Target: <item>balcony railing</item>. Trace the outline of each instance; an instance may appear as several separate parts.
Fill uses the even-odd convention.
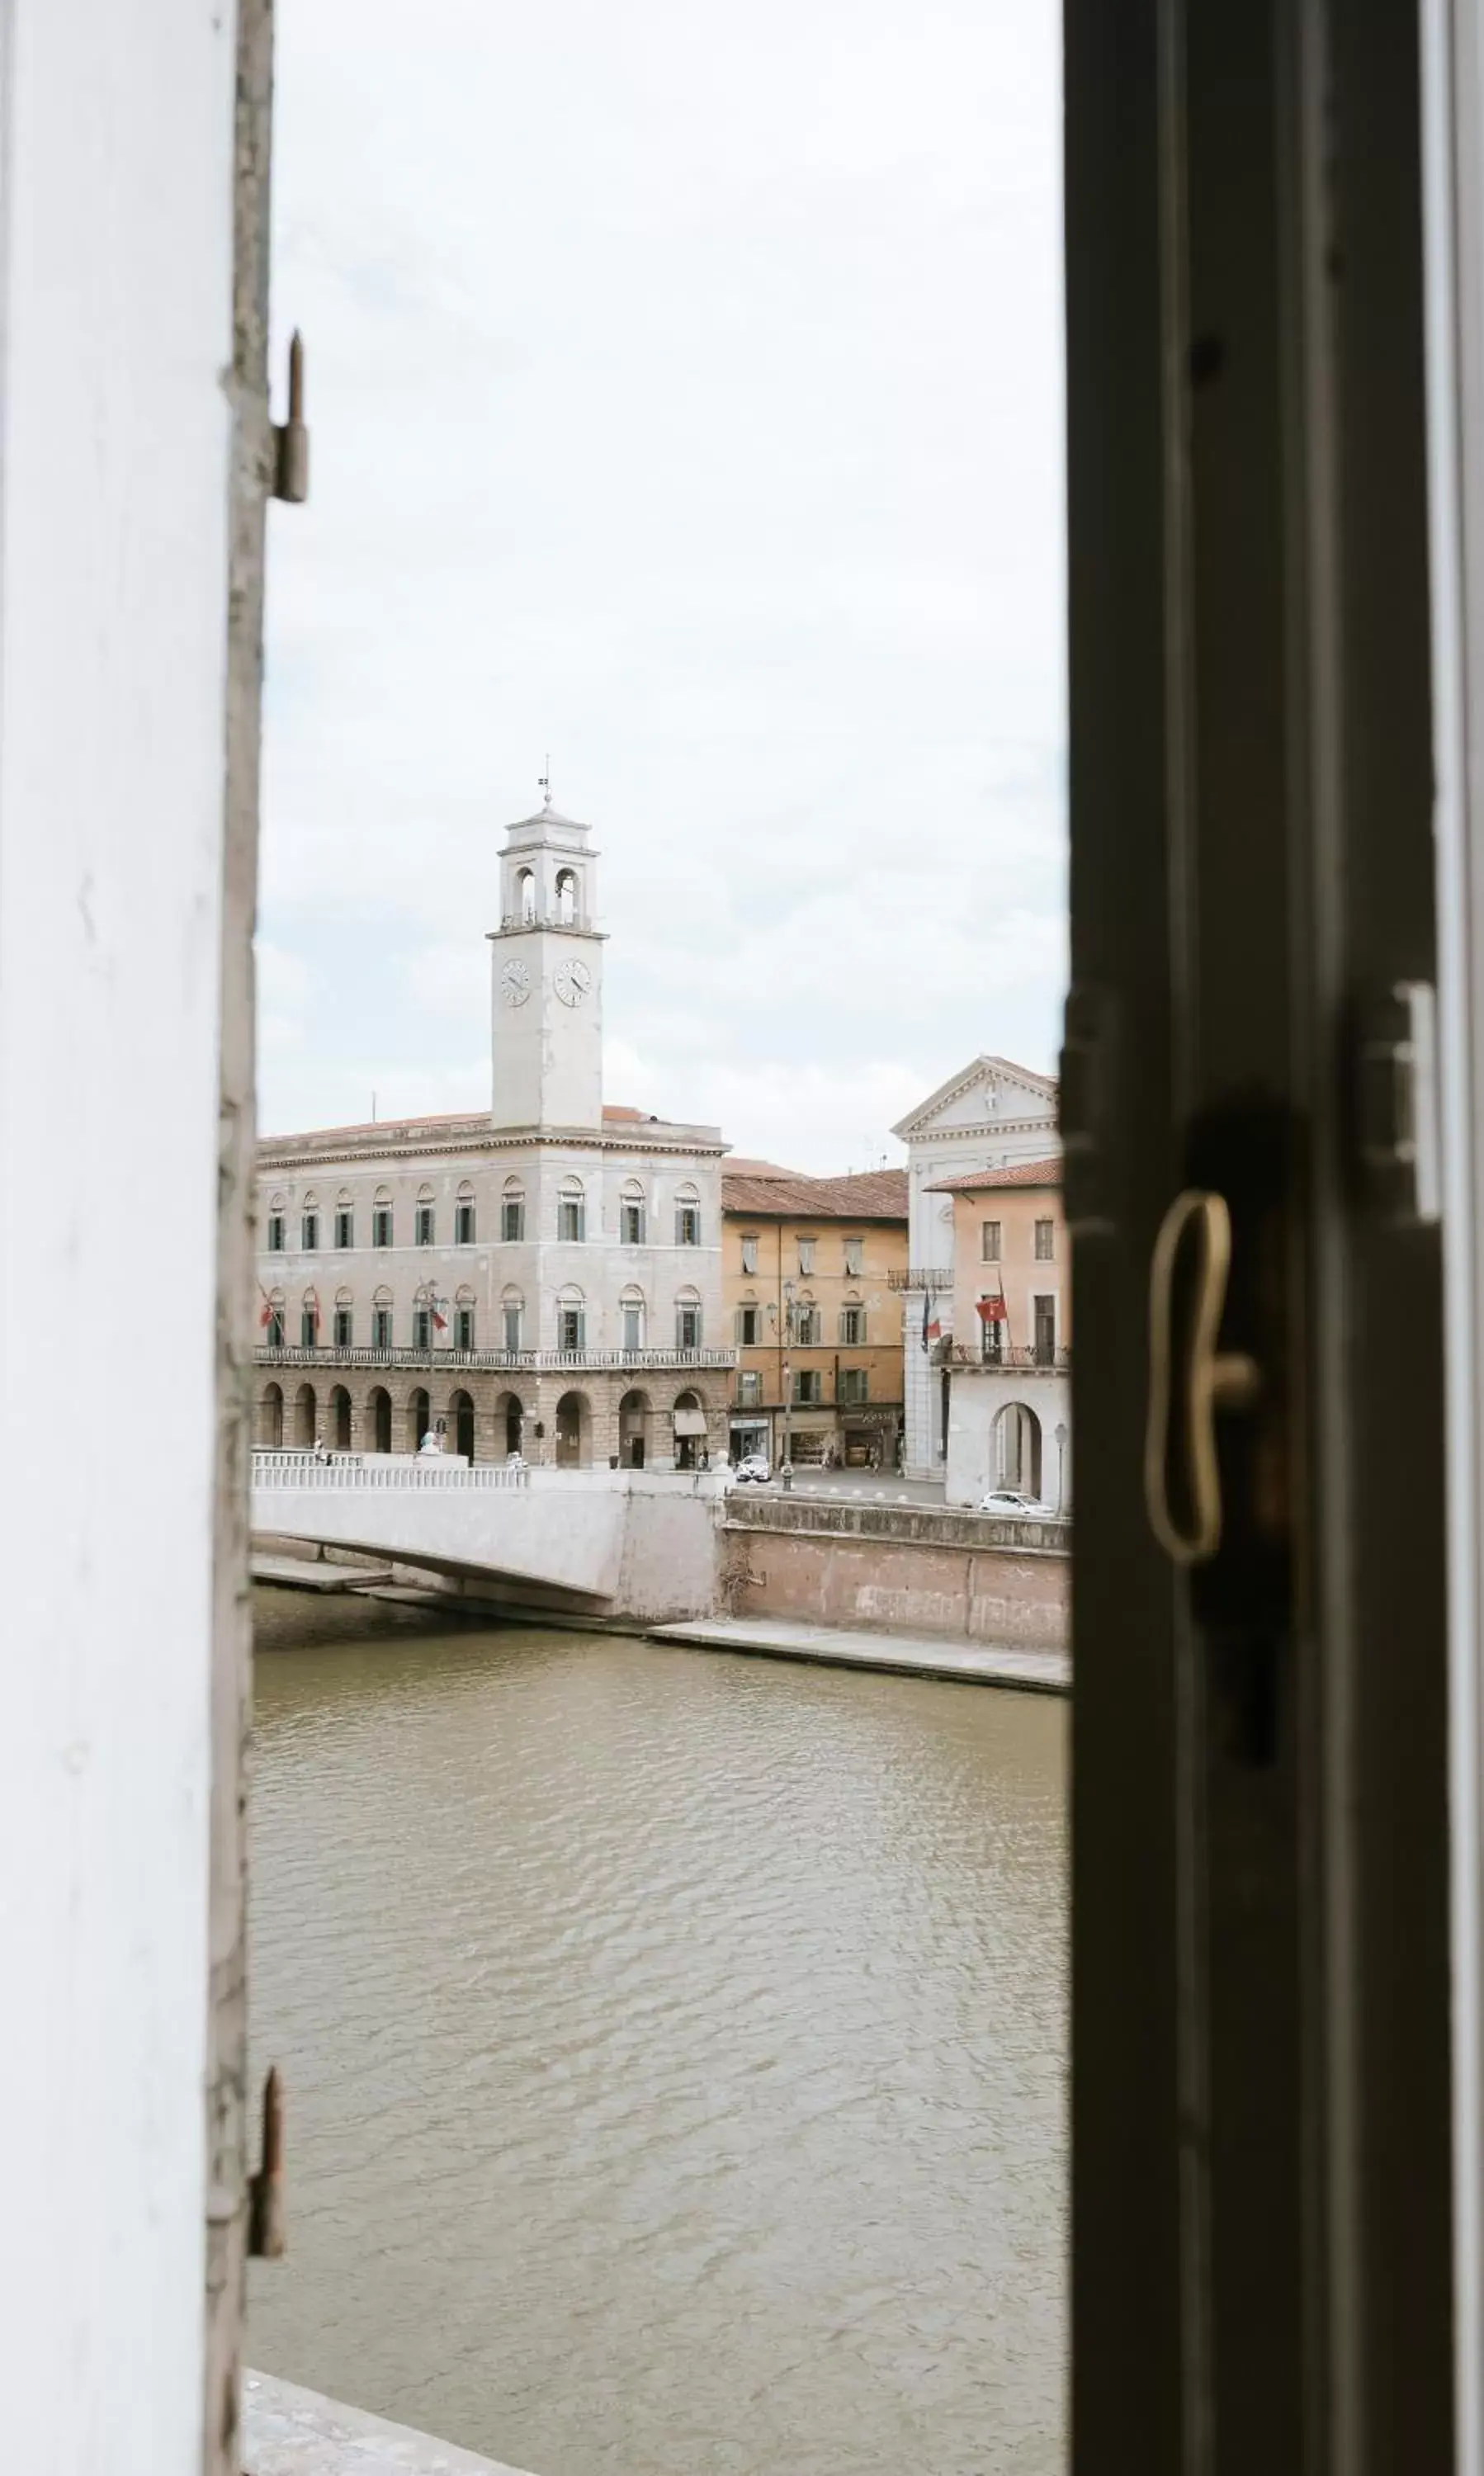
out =
[[[257,1448],[253,1453],[252,1481],[256,1489],[386,1490],[520,1491],[530,1488],[530,1470],[524,1466],[450,1464],[437,1454],[369,1460],[336,1454],[321,1464],[313,1455]]]
[[[970,1349],[962,1343],[947,1341],[941,1345],[939,1362],[952,1368],[977,1369],[986,1372],[1021,1372],[1066,1373],[1071,1366],[1071,1350],[1036,1345],[1005,1346],[998,1354]]]
[[[954,1275],[952,1267],[923,1267],[887,1272],[888,1288],[893,1292],[925,1291],[935,1293],[951,1290],[953,1286]]]
[[[323,1367],[405,1368],[441,1371],[464,1369],[535,1373],[572,1369],[594,1370],[731,1370],[737,1363],[734,1349],[577,1349],[547,1350],[461,1349],[405,1344],[385,1348],[261,1346],[255,1352],[259,1365]]]

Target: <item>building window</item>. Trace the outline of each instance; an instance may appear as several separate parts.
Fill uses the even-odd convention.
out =
[[[301,1226],[301,1246],[303,1251],[311,1252],[318,1251],[318,1209],[309,1208],[303,1213]]]
[[[702,1307],[700,1301],[683,1300],[678,1302],[676,1317],[676,1347],[681,1349],[699,1349],[702,1340]]]
[[[1050,1219],[1037,1219],[1034,1227],[1034,1256],[1037,1261],[1051,1261],[1054,1255],[1053,1235],[1053,1222]]]
[[[267,1347],[280,1350],[284,1347],[285,1322],[284,1306],[274,1303],[270,1308],[265,1328]]]
[[[334,1219],[334,1244],[337,1250],[350,1250],[355,1248],[353,1208],[341,1205],[336,1208]]]
[[[563,1188],[558,1198],[557,1239],[564,1242],[580,1242],[583,1240],[585,1227],[585,1198],[580,1185],[574,1183]]]
[[[584,1346],[584,1311],[581,1305],[561,1305],[557,1313],[557,1348],[562,1350],[581,1351]]]
[[[622,1348],[630,1353],[642,1349],[644,1339],[644,1309],[642,1300],[627,1299],[621,1302],[622,1333]]]
[[[469,1305],[458,1305],[455,1310],[454,1323],[454,1347],[460,1351],[472,1351],[475,1347],[475,1309]]]
[[[507,1194],[502,1201],[501,1233],[502,1241],[506,1243],[521,1242],[524,1236],[524,1197],[518,1194]]]
[[[285,1235],[285,1218],[282,1212],[273,1212],[268,1216],[267,1226],[266,1250],[272,1253],[284,1252]]]
[[[392,1311],[389,1306],[378,1305],[373,1309],[372,1324],[372,1347],[381,1351],[390,1350],[392,1345]]]
[[[736,1338],[738,1343],[744,1346],[758,1346],[762,1340],[762,1310],[758,1304],[749,1303],[738,1307],[736,1311]]]
[[[742,1371],[737,1374],[736,1387],[736,1399],[739,1406],[759,1407],[762,1399],[762,1378],[759,1371]]]
[[[859,1236],[849,1236],[844,1241],[845,1272],[848,1276],[858,1277],[863,1274],[864,1239]]]
[[[819,1346],[822,1341],[822,1319],[820,1309],[812,1302],[804,1302],[796,1309],[795,1339],[802,1348]]]
[[[1003,1361],[1004,1352],[1005,1320],[1002,1317],[991,1320],[987,1319],[981,1323],[981,1357],[986,1362],[999,1364]]]
[[[432,1345],[432,1311],[427,1304],[414,1305],[412,1316],[412,1345],[416,1350],[429,1350]]]
[[[1051,1365],[1055,1361],[1055,1341],[1056,1300],[1053,1296],[1036,1296],[1033,1300],[1034,1335],[1034,1356],[1036,1364]]]
[[[839,1338],[842,1344],[856,1346],[864,1345],[866,1341],[866,1312],[863,1306],[852,1302],[841,1310]]]
[[[507,1353],[518,1353],[522,1347],[521,1333],[522,1329],[523,1306],[520,1302],[507,1300],[502,1307],[503,1346]]]
[[[999,1262],[1002,1255],[1002,1226],[1000,1220],[986,1220],[981,1225],[981,1259],[988,1262]]]
[[[476,1243],[476,1207],[473,1201],[460,1199],[456,1207],[455,1242],[463,1247]]]
[[[869,1381],[868,1371],[864,1369],[847,1369],[841,1371],[839,1381],[839,1400],[845,1404],[861,1404],[866,1402],[869,1397]]]
[[[804,1370],[796,1374],[794,1385],[794,1400],[797,1405],[821,1405],[824,1399],[824,1374],[817,1370]]]
[[[317,1347],[319,1336],[319,1318],[317,1304],[310,1300],[306,1300],[301,1309],[301,1348],[311,1349]]]
[[[414,1243],[421,1248],[433,1245],[434,1240],[434,1206],[431,1203],[419,1202],[415,1209],[414,1227]]]
[[[746,1275],[755,1275],[758,1268],[758,1253],[759,1240],[757,1234],[748,1234],[741,1237],[741,1270]]]
[[[626,1200],[621,1206],[620,1225],[621,1243],[627,1246],[639,1246],[644,1243],[645,1226],[644,1206],[641,1201]]]
[[[378,1202],[373,1206],[372,1243],[374,1248],[391,1248],[393,1244],[393,1212],[390,1203]]]
[[[798,1241],[800,1274],[805,1275],[812,1275],[815,1268],[816,1240],[814,1236],[801,1236]]]
[[[334,1342],[336,1349],[347,1349],[353,1346],[354,1319],[353,1309],[347,1306],[336,1306],[334,1316]]]
[[[679,1202],[676,1212],[676,1245],[683,1247],[698,1247],[701,1243],[701,1217],[698,1203],[689,1201]]]

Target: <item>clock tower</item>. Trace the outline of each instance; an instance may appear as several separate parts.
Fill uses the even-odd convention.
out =
[[[510,827],[501,860],[501,926],[491,936],[493,969],[492,1122],[496,1127],[600,1128],[602,1124],[602,934],[594,925],[597,854],[588,848],[589,827],[556,812],[548,792],[541,811]]]

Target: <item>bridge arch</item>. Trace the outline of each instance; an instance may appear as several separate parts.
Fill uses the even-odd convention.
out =
[[[1042,1430],[1036,1413],[1024,1402],[1006,1403],[996,1416],[993,1433],[993,1462],[997,1486],[1017,1490],[1040,1499],[1042,1489]]]
[[[280,1449],[284,1443],[284,1397],[282,1388],[277,1382],[270,1382],[265,1388],[259,1404],[259,1443],[263,1448]]]
[[[300,1385],[295,1397],[294,1411],[294,1445],[302,1448],[313,1448],[316,1438],[317,1403],[313,1386],[306,1382]]]
[[[379,1454],[390,1454],[392,1448],[392,1404],[389,1392],[383,1386],[376,1386],[370,1392],[367,1401],[367,1422],[372,1439],[372,1448]]]
[[[448,1417],[453,1448],[472,1464],[476,1457],[476,1419],[474,1399],[466,1390],[458,1389],[450,1398]]]
[[[591,1406],[585,1395],[573,1391],[562,1395],[556,1405],[556,1462],[558,1467],[588,1467],[591,1461]]]

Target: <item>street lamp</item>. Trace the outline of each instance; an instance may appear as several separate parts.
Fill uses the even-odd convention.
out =
[[[784,1424],[783,1469],[791,1473],[791,1394],[792,1374],[790,1354],[795,1327],[795,1284],[792,1278],[786,1278],[782,1285],[784,1304],[784,1356],[782,1364],[782,1378]]]
[[[1064,1464],[1065,1448],[1069,1439],[1069,1430],[1065,1423],[1058,1423],[1053,1431],[1053,1438],[1058,1451],[1058,1467],[1056,1510],[1058,1517],[1062,1514],[1064,1502]]]

